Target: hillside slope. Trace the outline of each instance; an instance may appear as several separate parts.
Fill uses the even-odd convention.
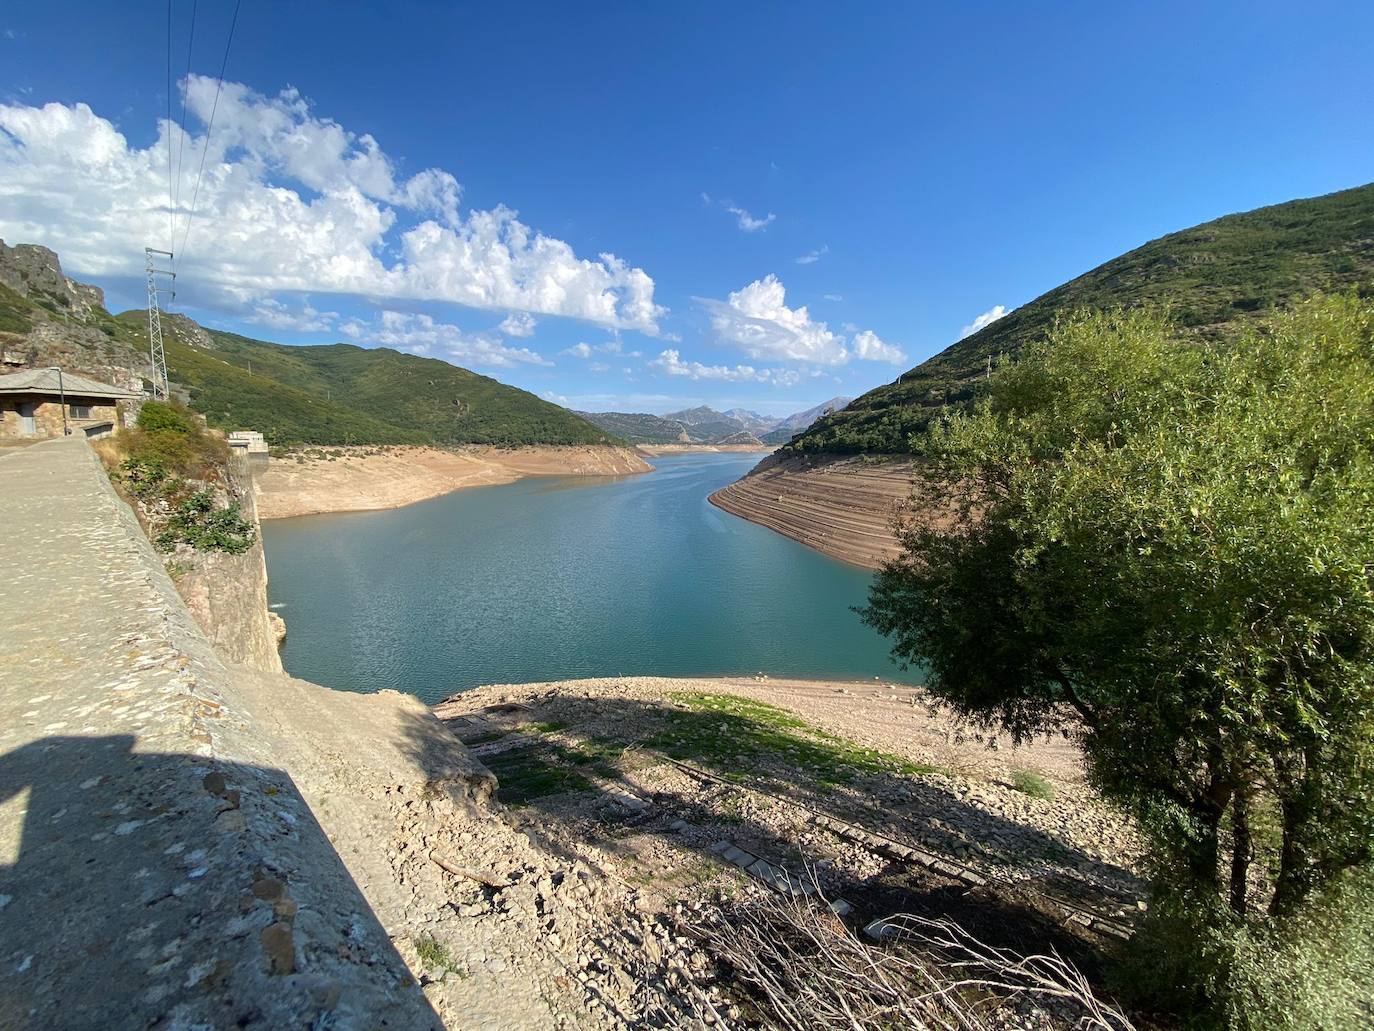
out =
[[[693,438],[684,424],[648,413],[603,412],[599,413],[577,411],[577,415],[608,433],[622,438],[634,444],[660,444],[691,443]]]
[[[1374,276],[1374,183],[1312,199],[1298,200],[1218,219],[1154,240],[1055,288],[901,375],[894,383],[879,387],[817,422],[785,446],[791,453],[902,453],[910,450],[910,435],[919,432],[942,407],[970,400],[989,360],[1016,353],[1021,345],[1044,334],[1059,313],[1076,309],[1151,304],[1168,305],[1178,323],[1204,335],[1226,334],[1236,325],[1305,294],[1367,284]]]
[[[259,429],[275,445],[420,444],[436,445],[487,444],[500,446],[619,444],[623,442],[567,410],[524,391],[448,363],[382,348],[364,348],[348,344],[288,346],[204,328],[182,315],[163,316],[169,376],[175,390],[219,429]],[[0,368],[11,369],[54,364],[132,389],[147,388],[150,374],[146,311],[110,315],[101,290],[65,276],[56,252],[30,243],[10,246],[0,239]]]
[[[437,359],[409,355],[387,348],[364,348],[349,344],[289,347],[210,329],[208,347],[201,348],[178,341],[168,347],[169,375],[189,388],[192,406],[205,413],[213,425],[250,425],[278,444],[419,443],[442,445],[608,444],[616,439],[572,413],[530,393]]]

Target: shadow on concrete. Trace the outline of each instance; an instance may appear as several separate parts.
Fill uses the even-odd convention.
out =
[[[131,735],[95,737],[49,736],[0,755],[0,1028],[155,1028],[188,1026],[258,1028],[349,1026],[420,1028],[441,1026],[389,938],[288,775],[281,770],[180,754],[138,753]]]

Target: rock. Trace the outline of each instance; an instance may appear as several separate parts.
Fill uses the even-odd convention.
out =
[[[216,818],[213,825],[215,830],[225,833],[243,833],[246,829],[246,820],[242,811],[238,809],[231,809],[220,813]]]
[[[268,959],[270,972],[274,974],[291,974],[295,969],[294,942],[292,928],[288,923],[276,922],[261,930],[259,937],[261,946]]]
[[[270,877],[262,877],[255,881],[251,888],[252,894],[256,897],[265,901],[275,902],[283,898],[287,892],[285,886],[280,880]]]

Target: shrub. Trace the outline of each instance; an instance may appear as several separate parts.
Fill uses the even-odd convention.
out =
[[[165,492],[173,481],[169,476],[166,466],[158,459],[146,453],[125,459],[120,466],[120,476],[131,492],[141,499],[148,500]]]
[[[142,405],[137,418],[137,427],[147,432],[170,431],[185,435],[193,435],[200,431],[200,426],[192,414],[182,406],[149,400]]]
[[[234,554],[242,553],[252,546],[257,537],[253,524],[242,517],[237,505],[217,506],[213,495],[208,491],[198,491],[183,498],[177,503],[165,527],[157,536],[156,544],[164,550],[170,550],[178,544],[187,544],[199,551],[216,551]]]
[[[1027,769],[1017,769],[1012,771],[1011,780],[1012,787],[1016,790],[1031,797],[1047,801],[1053,801],[1057,793],[1052,782],[1034,771]]]
[[[229,459],[227,443],[204,428],[190,411],[181,406],[152,401],[144,403],[139,413],[136,430],[121,431],[121,446],[129,457],[150,466],[159,466],[171,474],[201,479],[216,478]]]

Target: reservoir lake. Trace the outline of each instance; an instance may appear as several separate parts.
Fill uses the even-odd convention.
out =
[[[393,510],[308,516],[263,523],[270,602],[288,623],[282,659],[290,674],[330,687],[358,691],[394,689],[415,694],[427,703],[478,685],[611,676],[702,676],[733,675],[913,681],[888,659],[886,641],[861,623],[850,607],[864,603],[872,574],[828,558],[772,531],[714,508],[707,495],[743,475],[763,457],[757,454],[711,453],[654,457],[652,473],[616,478],[534,477],[506,485],[459,491]]]

